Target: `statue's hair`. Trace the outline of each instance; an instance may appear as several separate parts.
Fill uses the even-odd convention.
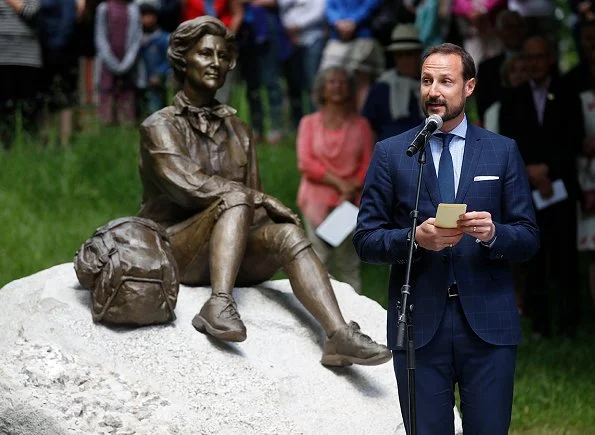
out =
[[[182,22],[174,31],[170,36],[167,54],[168,60],[173,69],[176,79],[182,84],[185,76],[186,59],[185,58],[188,51],[206,34],[223,37],[227,43],[231,58],[230,69],[234,69],[237,58],[237,49],[234,34],[228,30],[224,24],[219,20],[211,16],[203,16]]]

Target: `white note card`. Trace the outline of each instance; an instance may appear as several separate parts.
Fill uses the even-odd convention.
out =
[[[532,194],[535,206],[539,211],[547,207],[564,200],[568,198],[568,194],[564,182],[560,179],[559,179],[552,182],[553,195],[548,198],[543,198],[537,189],[533,190]]]
[[[359,208],[347,201],[344,201],[330,213],[327,217],[316,229],[316,235],[334,247],[338,246],[355,230]]]

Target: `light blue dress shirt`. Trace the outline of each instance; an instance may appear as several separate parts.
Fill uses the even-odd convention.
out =
[[[461,174],[467,128],[467,119],[465,115],[462,121],[452,130],[448,133],[455,135],[449,146],[452,158],[453,164],[455,191],[455,197],[458,191],[458,186]],[[437,177],[438,175],[439,167],[438,163],[443,149],[442,140],[435,135],[438,133],[446,133],[441,130],[437,130],[430,138],[430,147]]]
[[[467,121],[466,114],[460,124],[448,133],[455,135],[449,146],[453,162],[453,166],[455,181],[455,197],[458,190],[458,186],[461,174],[467,128]],[[436,172],[437,176],[439,171],[438,164],[443,149],[442,140],[438,137],[432,135],[430,139],[430,146]],[[491,240],[484,242],[476,238],[476,243],[480,243],[484,246],[491,248],[496,240],[496,236],[495,234]],[[439,129],[435,134],[440,133],[446,133]]]

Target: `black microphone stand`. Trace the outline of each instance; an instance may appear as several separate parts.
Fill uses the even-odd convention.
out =
[[[406,351],[406,360],[408,376],[408,435],[416,435],[416,415],[415,392],[415,350],[413,338],[413,330],[412,315],[413,305],[408,303],[408,298],[411,294],[410,277],[413,258],[413,254],[415,247],[415,239],[417,223],[419,212],[419,200],[424,166],[426,162],[426,147],[431,133],[424,136],[423,144],[419,149],[419,154],[418,158],[419,170],[415,203],[415,208],[409,213],[412,220],[411,227],[409,234],[409,249],[404,283],[401,289],[401,301],[397,303],[398,316],[397,335],[396,346]],[[405,346],[405,337],[408,343]]]

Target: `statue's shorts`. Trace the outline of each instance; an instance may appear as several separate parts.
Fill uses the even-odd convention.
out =
[[[266,219],[263,223],[254,224],[249,230],[247,236],[246,250],[236,280],[236,286],[248,286],[260,283],[269,279],[282,267],[290,262],[303,250],[312,245],[301,228],[296,225],[287,223],[276,223]],[[221,210],[216,203],[208,209],[182,222],[172,226],[167,229],[179,270],[180,282],[187,285],[208,285],[210,281],[209,259],[211,251],[215,249],[226,249],[227,247],[217,245],[215,241],[211,242],[211,235]],[[238,238],[243,236],[238,233]]]

